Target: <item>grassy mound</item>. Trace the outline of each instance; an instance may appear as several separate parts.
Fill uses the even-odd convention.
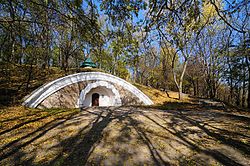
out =
[[[39,68],[41,67],[28,65],[8,64],[0,64],[1,65],[0,70],[0,106],[4,106],[17,105],[21,103],[23,98],[37,88],[44,84],[61,77],[72,74],[80,72],[104,72],[103,70],[95,68],[79,68],[81,69],[72,68],[66,71],[63,70],[57,67],[52,67],[44,69]]]
[[[57,67],[51,67],[47,69],[41,69],[40,67],[36,66],[12,64],[1,64],[0,73],[0,106],[8,106],[19,105],[22,101],[23,98],[37,88],[49,82],[64,76],[76,73],[83,72],[104,72],[103,70],[96,68],[79,68],[81,69],[72,68],[66,71],[62,70]],[[188,95],[184,96],[184,100],[182,101],[177,100],[179,93],[170,91],[168,92],[163,92],[159,90],[139,84],[135,83],[134,85],[138,88],[144,93],[157,105],[163,105],[170,102],[183,102],[189,101]]]
[[[144,93],[153,101],[155,105],[163,105],[169,103],[177,103],[182,102],[180,103],[187,102],[191,102],[190,97],[189,99],[188,95],[184,94],[184,97],[182,101],[178,100],[178,92],[169,91],[165,92],[161,91],[151,87],[145,86],[137,83],[133,84]]]

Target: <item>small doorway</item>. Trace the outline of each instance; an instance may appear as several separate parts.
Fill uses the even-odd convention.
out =
[[[99,106],[99,96],[101,96],[97,93],[93,93],[92,96],[92,106]]]

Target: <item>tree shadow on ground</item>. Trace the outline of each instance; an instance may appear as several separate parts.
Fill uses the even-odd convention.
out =
[[[246,160],[250,157],[249,133],[238,130],[234,130],[243,127],[240,125],[250,125],[249,117],[240,115],[231,114],[227,112],[219,111],[220,107],[203,107],[204,104],[196,104],[185,103],[181,106],[177,107],[177,103],[173,103],[167,110],[166,107],[145,107],[141,106],[133,107],[121,107],[91,108],[87,109],[76,115],[74,114],[48,122],[33,132],[22,137],[17,140],[4,145],[2,147],[3,152],[0,153],[0,163],[8,163],[8,158],[14,158],[11,162],[17,165],[85,165],[121,165],[125,163],[128,165],[141,165],[145,164],[154,165],[209,165],[206,156],[222,165],[247,165]],[[76,134],[65,137],[59,139],[59,141],[44,152],[45,155],[54,149],[59,150],[51,156],[40,161],[36,161],[37,153],[29,154],[22,149],[28,148],[33,143],[40,144],[36,141],[43,137],[51,139],[57,135],[50,137],[45,135],[56,129],[61,130],[72,127],[78,129]],[[224,146],[235,149],[235,152],[240,152],[239,156],[231,156],[235,154],[225,152]],[[86,120],[86,124],[80,128],[78,126]],[[188,150],[178,151],[179,146]],[[241,160],[241,154],[247,158]],[[222,124],[227,127],[222,127],[217,124]],[[195,155],[190,155],[190,149]],[[234,129],[228,128],[231,124]],[[240,141],[241,139],[249,141]],[[40,151],[36,148],[35,151]]]
[[[55,158],[55,159],[48,163],[48,165],[82,165],[89,164],[92,162],[88,162],[89,157],[92,153],[96,147],[99,142],[103,139],[103,131],[112,121],[116,120],[122,123],[125,119],[130,121],[126,124],[126,128],[130,127],[134,127],[141,140],[146,144],[150,151],[154,161],[155,165],[170,165],[164,161],[154,148],[151,140],[147,137],[145,133],[136,126],[139,123],[129,116],[131,114],[136,110],[131,109],[123,111],[122,108],[117,108],[113,107],[111,108],[102,108],[101,112],[97,113],[98,112],[89,112],[89,113],[97,115],[96,119],[94,121],[91,125],[91,128],[87,132],[84,130],[80,131],[76,136],[72,137],[61,142],[58,146],[63,147],[62,153]],[[135,155],[124,152],[120,152],[119,156],[122,157],[116,161],[118,165],[122,164],[129,157],[126,155]],[[103,159],[98,158],[91,164],[96,164]],[[65,157],[62,155],[66,153],[69,154]],[[111,151],[116,152],[112,148]],[[123,128],[124,133],[126,129]],[[122,139],[118,141],[121,141],[125,139]],[[74,145],[72,149],[72,144]],[[87,111],[89,110],[84,110]]]
[[[61,155],[57,156],[57,158],[50,162],[48,165],[57,165],[59,161],[59,163],[65,165],[85,165],[89,156],[90,156],[94,148],[95,143],[97,143],[102,137],[102,132],[105,127],[112,121],[112,110],[107,109],[103,109],[103,111],[99,113],[97,117],[91,125],[91,126],[90,130],[86,133],[84,132],[85,128],[81,131],[75,136],[65,140],[60,143],[59,146],[64,148],[63,149]],[[66,157],[63,157],[63,153],[65,153],[70,154]],[[108,113],[105,115],[101,115],[106,111]],[[73,148],[70,148],[74,144]]]
[[[62,124],[66,121],[70,119],[73,115],[71,115],[67,118],[64,118],[60,117],[53,120],[45,124],[41,127],[40,127],[36,130],[23,136],[22,137],[10,142],[7,144],[6,144],[0,148],[1,153],[0,154],[0,161],[18,152],[20,154],[21,154],[20,149],[27,146],[36,140],[40,138],[46,134],[48,132],[58,126]],[[34,119],[36,120],[40,120],[44,118],[46,117],[40,117],[42,118]],[[33,122],[34,121],[29,121],[26,123],[25,124]],[[17,128],[16,127],[14,128],[10,128],[13,130]],[[48,115],[47,118],[48,117],[52,115]],[[8,130],[7,130],[8,132],[12,130]]]
[[[19,128],[23,127],[23,126],[33,122],[36,122],[47,118],[53,115],[59,114],[60,113],[64,111],[57,111],[59,112],[49,114],[39,117],[28,120],[26,120],[23,122],[19,123],[8,129],[4,130],[0,132],[0,136],[7,133]],[[7,120],[3,120],[2,122],[14,121],[25,117],[17,117],[18,118],[15,118]],[[26,117],[24,118],[28,118],[28,116]]]
[[[175,112],[172,121],[173,123],[167,128],[158,123],[157,121],[145,115],[145,117],[149,119],[160,127],[174,135],[183,141],[188,145],[194,150],[199,153],[203,153],[208,155],[212,157],[224,165],[232,165],[232,166],[236,165],[240,165],[242,164],[238,163],[229,157],[222,153],[216,150],[206,149],[203,147],[196,144],[194,140],[188,138],[186,133],[192,133],[192,131],[190,130],[186,130],[185,132],[176,130],[176,125],[181,121],[186,121],[193,126],[199,127],[199,130],[200,128],[202,132],[204,132],[211,137],[219,141],[223,144],[225,144],[231,146],[236,149],[240,150],[243,153],[249,155],[250,150],[250,146],[237,140],[226,137],[227,134],[232,134],[228,131],[224,136],[223,134],[216,133],[216,132],[209,129],[200,124],[202,122],[199,122],[193,119],[189,118],[187,114],[182,114],[178,112]],[[250,137],[248,136],[242,135],[248,138]],[[178,119],[180,120],[176,120],[176,118]]]

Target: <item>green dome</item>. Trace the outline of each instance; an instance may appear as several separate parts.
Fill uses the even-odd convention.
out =
[[[80,65],[80,67],[84,67],[83,68],[87,67],[96,68],[97,67],[95,63],[89,58],[86,58]]]

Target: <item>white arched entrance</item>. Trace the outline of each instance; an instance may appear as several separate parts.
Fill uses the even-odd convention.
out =
[[[99,94],[99,106],[120,106],[121,104],[120,94],[119,93],[117,89],[111,84],[105,81],[97,81],[97,82],[89,84],[88,84],[86,88],[81,91],[80,96],[78,101],[78,105],[80,108],[83,107],[88,107],[92,106],[92,95],[96,93]]]

